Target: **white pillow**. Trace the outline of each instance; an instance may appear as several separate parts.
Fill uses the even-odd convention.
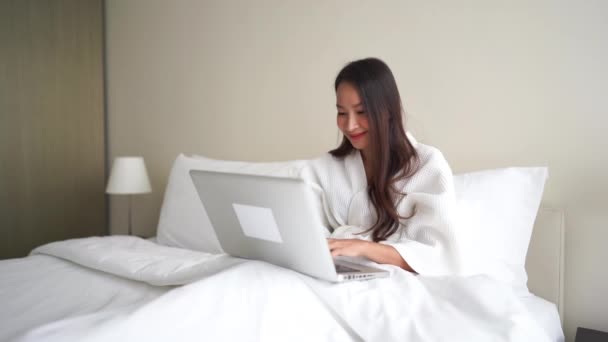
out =
[[[464,264],[466,274],[487,274],[527,293],[527,275],[525,269],[525,259],[534,223],[541,199],[547,175],[547,168],[533,168],[511,168],[481,171],[455,175],[454,182],[461,228],[458,234],[461,239],[465,251]],[[157,232],[157,240],[160,244],[191,249],[211,253],[221,253],[222,251],[211,224],[190,177],[189,171],[193,169],[291,177],[298,177],[308,161],[302,160],[262,163],[216,160],[199,156],[191,157],[180,154],[174,162],[165,192]]]
[[[211,253],[221,253],[222,249],[188,172],[193,169],[200,170],[231,172],[247,174],[269,175],[287,177],[298,177],[301,168],[305,165],[305,161],[299,160],[284,162],[259,163],[216,160],[199,156],[191,157],[180,154],[174,162],[168,181],[160,213],[159,223],[157,229],[157,239],[160,244],[196,250]]]
[[[487,274],[498,280],[509,284],[519,292],[527,293],[527,275],[525,269],[525,261],[534,223],[540,204],[548,172],[546,167],[514,167],[509,168],[481,171],[455,175],[454,182],[457,201],[464,253],[464,271],[468,274]]]

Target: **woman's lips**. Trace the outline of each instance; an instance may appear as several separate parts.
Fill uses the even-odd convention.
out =
[[[357,140],[365,135],[368,132],[364,132],[354,135],[349,135],[350,139],[355,140]]]

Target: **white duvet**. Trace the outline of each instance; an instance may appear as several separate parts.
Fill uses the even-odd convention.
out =
[[[112,236],[110,237],[78,239],[52,243],[34,250],[32,254],[44,254],[70,260],[83,266],[155,285],[182,285],[143,305],[128,306],[51,323],[30,331],[21,337],[22,341],[323,341],[551,341],[511,289],[487,277],[428,277],[416,276],[395,267],[382,266],[391,272],[391,277],[367,281],[333,284],[265,263],[232,258],[225,255],[215,255],[162,246],[136,237]]]

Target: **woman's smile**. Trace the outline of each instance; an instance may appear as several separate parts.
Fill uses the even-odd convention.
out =
[[[354,134],[349,134],[349,138],[352,140],[358,140],[364,136],[367,132],[360,132],[362,133]]]

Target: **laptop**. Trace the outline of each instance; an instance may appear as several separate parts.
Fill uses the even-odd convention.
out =
[[[224,251],[233,256],[264,261],[318,278],[333,282],[339,282],[351,280],[363,280],[389,276],[389,271],[332,258],[324,232],[324,228],[317,210],[318,197],[311,185],[301,179],[196,170],[191,170],[190,175],[218,239]]]

